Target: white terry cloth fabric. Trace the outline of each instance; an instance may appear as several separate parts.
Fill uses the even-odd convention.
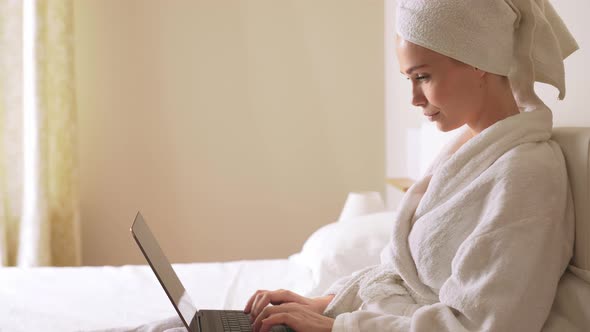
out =
[[[488,72],[509,77],[516,100],[521,108],[542,103],[534,91],[534,82],[538,81],[554,85],[559,91],[559,99],[565,98],[565,81],[563,60],[578,49],[578,45],[553,7],[547,0],[399,0],[396,15],[396,31],[404,39]]]
[[[468,128],[441,153],[425,176],[409,189],[400,206],[390,243],[382,252],[381,265],[366,269],[337,282],[325,294],[337,294],[324,313],[336,318],[333,331],[520,331],[540,331],[549,315],[559,281],[572,256],[574,228],[573,205],[563,156],[558,144],[550,140],[552,123],[550,109],[542,108],[531,112],[523,112],[500,121],[468,140]]]

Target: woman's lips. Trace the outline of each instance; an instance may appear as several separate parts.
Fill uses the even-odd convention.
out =
[[[429,121],[434,121],[438,115],[439,115],[440,111],[439,112],[427,114],[423,114],[427,117]]]

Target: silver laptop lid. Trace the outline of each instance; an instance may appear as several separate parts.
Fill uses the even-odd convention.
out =
[[[155,238],[143,218],[140,212],[138,212],[131,228],[131,232],[145,257],[173,305],[189,331],[191,323],[197,311],[193,303],[157,242]]]

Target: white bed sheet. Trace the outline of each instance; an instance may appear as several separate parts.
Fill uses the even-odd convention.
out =
[[[149,266],[124,266],[118,267],[38,268],[0,268],[0,332],[38,331],[75,331],[139,325],[177,315]],[[257,289],[288,289],[307,295],[314,286],[310,269],[292,259],[281,259],[214,263],[174,264],[174,268],[198,309],[242,309],[250,295]]]

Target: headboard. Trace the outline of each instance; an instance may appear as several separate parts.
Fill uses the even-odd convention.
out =
[[[564,154],[573,197],[575,214],[575,235],[574,254],[572,262],[575,266],[586,270],[590,270],[590,164],[590,128],[576,127],[563,127],[559,128],[554,128],[552,139],[560,145]]]

